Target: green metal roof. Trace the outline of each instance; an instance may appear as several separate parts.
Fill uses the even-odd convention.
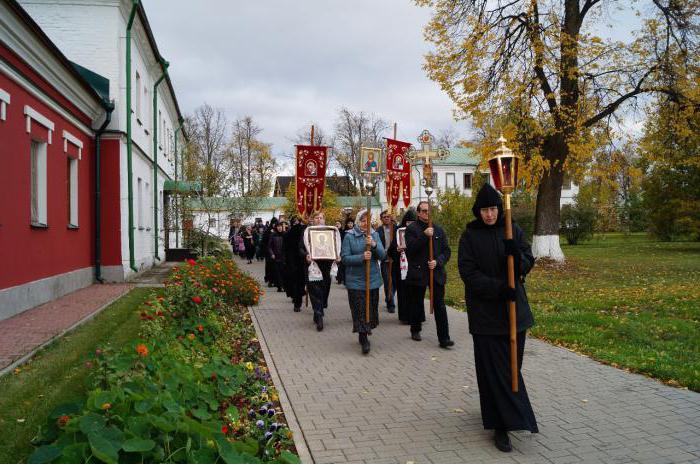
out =
[[[166,191],[189,192],[198,192],[202,191],[202,186],[200,182],[192,181],[185,181],[165,180],[163,190]]]
[[[279,211],[285,208],[287,201],[287,197],[205,197],[203,198],[190,198],[186,200],[187,207],[194,210],[223,211],[240,211],[244,210],[263,211]],[[366,197],[362,196],[337,196],[336,199],[339,207],[362,207],[366,206]],[[372,203],[373,208],[381,206],[377,198],[373,196]]]
[[[100,96],[104,101],[109,102],[110,98],[109,89],[109,80],[106,78],[74,62],[70,62],[73,67]]]
[[[468,148],[457,147],[449,149],[449,155],[443,160],[437,160],[432,162],[433,165],[438,166],[442,165],[457,166],[467,165],[470,166],[477,166],[481,159],[473,153],[472,149]],[[418,160],[412,164],[422,165],[422,160]]]

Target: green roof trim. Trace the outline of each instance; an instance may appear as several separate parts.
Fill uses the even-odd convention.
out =
[[[448,149],[449,153],[445,159],[433,161],[432,164],[436,166],[444,165],[447,166],[461,166],[465,165],[472,166],[477,166],[481,160],[478,156],[474,155],[473,150],[469,148],[456,147]],[[412,164],[422,165],[422,160],[418,160]]]
[[[181,181],[167,180],[164,182],[163,191],[180,192],[198,192],[202,191],[202,186],[200,182],[192,181]]]
[[[74,68],[105,102],[109,102],[110,98],[109,87],[109,80],[106,78],[94,72],[71,61],[70,63]]]

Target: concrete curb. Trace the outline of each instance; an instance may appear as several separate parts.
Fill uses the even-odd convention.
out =
[[[2,377],[28,361],[40,351],[60,337],[62,337],[72,331],[94,318],[109,306],[133,290],[134,286],[129,286],[121,293],[91,313],[70,326],[54,335],[44,342],[11,364],[5,367],[0,370],[0,377]]]
[[[278,372],[272,355],[267,344],[264,334],[260,328],[255,311],[249,307],[248,310],[254,325],[263,354],[266,360],[268,369],[278,393],[280,403],[283,409],[285,418],[289,427],[293,434],[294,443],[299,457],[304,464],[314,464],[315,462],[311,454],[303,432],[296,417],[293,406],[289,400],[286,392],[284,384]]]

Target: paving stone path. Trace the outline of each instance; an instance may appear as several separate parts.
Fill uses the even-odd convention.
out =
[[[532,338],[527,339],[524,374],[541,433],[513,433],[514,452],[505,455],[493,447],[491,434],[482,429],[471,342],[465,314],[449,309],[450,332],[457,345],[448,351],[439,348],[432,320],[424,326],[422,342],[410,340],[408,327],[399,324],[395,314],[388,314],[380,302],[380,324],[371,336],[372,352],[362,357],[356,334],[351,334],[351,318],[344,287],[333,284],[323,332],[316,332],[310,308],[294,314],[290,300],[270,287],[253,312],[269,365],[277,371],[272,375],[281,392],[281,399],[304,463],[530,463],[700,463],[700,394],[663,385],[656,381],[607,366]],[[240,265],[262,281],[262,264]]]

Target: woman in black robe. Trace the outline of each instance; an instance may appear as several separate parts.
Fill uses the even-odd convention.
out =
[[[268,283],[268,287],[272,287],[277,284],[279,289],[279,286],[276,278],[275,265],[275,260],[271,258],[269,253],[270,241],[272,234],[276,232],[277,219],[273,217],[267,226],[263,234],[261,245],[262,249],[261,253],[265,261],[264,281]]]
[[[288,297],[292,299],[295,313],[301,311],[302,300],[306,292],[305,286],[306,274],[305,258],[300,253],[300,244],[306,227],[297,217],[291,218],[292,226],[285,235],[283,241],[283,245],[285,260],[285,284],[284,288]]]
[[[398,247],[398,231],[394,238],[397,242],[395,248],[394,267],[398,272],[395,273],[395,282],[397,294],[398,318],[401,323],[405,325],[409,324],[409,310],[407,296],[407,292],[405,280],[401,275],[401,255],[403,254],[406,259],[405,252],[405,247]],[[415,209],[411,207],[403,215],[399,228],[405,228],[412,223],[416,221],[417,217]]]
[[[255,236],[251,226],[246,226],[245,231],[243,236],[246,256],[247,261],[250,265],[255,254]]]
[[[513,449],[507,431],[526,430],[537,434],[538,428],[521,372],[526,334],[526,330],[534,323],[524,287],[524,277],[532,268],[535,262],[530,246],[525,240],[523,231],[517,224],[513,224],[513,240],[505,240],[504,214],[500,194],[491,186],[487,184],[478,193],[472,210],[476,219],[468,224],[460,239],[458,261],[460,275],[465,285],[465,299],[467,304],[469,327],[474,343],[475,364],[483,425],[486,430],[495,430],[495,445],[500,451],[508,452]],[[518,393],[511,392],[509,325],[507,300],[516,300],[517,315]],[[516,286],[515,291],[507,285],[507,270],[506,259],[509,254],[514,256],[516,275]]]

